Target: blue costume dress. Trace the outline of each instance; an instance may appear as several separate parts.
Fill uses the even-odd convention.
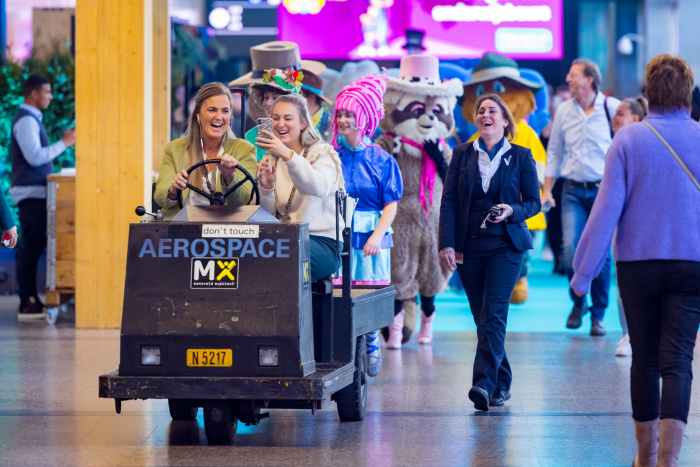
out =
[[[387,231],[381,241],[379,253],[373,256],[363,257],[363,249],[367,241],[373,233],[379,222],[385,205],[400,200],[403,190],[403,182],[398,165],[393,157],[365,138],[362,144],[352,149],[341,134],[337,139],[340,146],[337,150],[342,164],[346,190],[350,196],[358,200],[352,222],[352,282],[387,284],[391,281],[390,250],[393,244],[391,227]]]

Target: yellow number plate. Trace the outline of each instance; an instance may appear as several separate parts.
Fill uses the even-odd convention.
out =
[[[232,366],[232,349],[187,349],[187,366],[194,367],[228,367]]]

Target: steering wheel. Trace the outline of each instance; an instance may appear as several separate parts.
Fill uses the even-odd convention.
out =
[[[253,188],[248,204],[252,201],[254,194],[259,203],[260,196],[256,179],[245,169],[238,164],[235,168],[242,172],[244,175],[244,179],[237,183],[224,193],[218,192],[211,194],[207,193],[200,189],[192,185],[188,182],[185,186],[204,197],[210,201],[210,205],[225,205],[225,199],[234,191],[247,181],[252,183]],[[220,164],[220,159],[216,158],[202,161],[193,165],[187,171],[188,176],[196,169],[207,164]],[[180,189],[177,192],[177,200],[181,210],[183,207]]]

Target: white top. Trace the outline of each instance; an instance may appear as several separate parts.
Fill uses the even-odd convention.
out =
[[[211,204],[209,200],[203,196],[191,190],[189,195],[185,201],[185,205],[209,205]],[[216,191],[218,167],[209,165],[210,169],[207,170],[207,175],[209,179],[209,182],[214,190]],[[214,192],[210,190],[208,185],[207,185],[205,177],[202,176],[200,189],[206,193],[213,194]]]
[[[511,147],[510,143],[506,140],[504,140],[503,145],[493,158],[493,160],[491,160],[486,152],[479,146],[479,137],[473,143],[473,147],[478,153],[478,165],[482,182],[482,186],[484,193],[487,193],[490,186],[490,182],[500,165],[502,157]],[[508,159],[506,163],[510,164],[510,159]]]
[[[335,196],[337,191],[344,186],[341,162],[337,153],[330,144],[319,142],[310,147],[306,159],[295,153],[287,163],[280,158],[276,168],[276,178],[273,188],[268,190],[260,186],[261,206],[269,212],[281,217],[284,213],[292,188],[296,186],[296,192],[289,211],[290,223],[309,223],[309,234],[336,239],[336,215]],[[276,157],[266,153],[271,164],[275,163]],[[341,216],[340,229],[345,227]]]
[[[600,91],[594,100],[594,111],[587,115],[575,98],[566,101],[559,106],[555,115],[550,138],[547,149],[546,176],[556,178],[561,177],[580,182],[596,182],[602,180],[605,164],[606,155],[611,143],[610,128],[604,107],[605,97]],[[610,117],[614,116],[620,103],[618,99],[609,96],[607,100],[607,109]]]

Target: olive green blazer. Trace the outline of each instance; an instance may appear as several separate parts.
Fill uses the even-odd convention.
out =
[[[173,203],[167,199],[168,193],[176,174],[190,167],[189,156],[185,148],[187,139],[183,137],[172,141],[166,146],[164,156],[161,165],[154,195],[155,200],[161,207],[164,220],[170,220],[179,212],[180,208],[177,202]],[[224,145],[224,153],[233,156],[243,168],[247,170],[253,177],[257,177],[256,148],[244,139],[229,138]],[[246,182],[226,198],[226,204],[237,206],[248,204],[252,190],[251,182]],[[229,185],[223,185],[220,172],[217,181],[216,191],[224,192],[243,179],[243,174],[239,171],[235,171],[233,179]],[[191,190],[186,188],[182,193],[182,200],[183,206]]]

